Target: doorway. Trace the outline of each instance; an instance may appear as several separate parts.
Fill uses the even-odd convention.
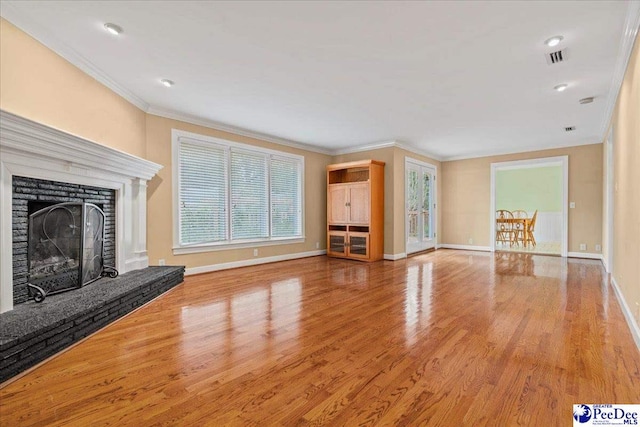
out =
[[[495,163],[491,163],[491,251],[510,251],[560,255],[566,258],[568,250],[568,156],[554,157]],[[497,212],[512,211],[527,212],[523,219],[528,225],[533,220],[534,227],[529,234],[534,237],[533,242],[508,241],[510,239],[497,239],[497,233],[497,222],[506,220],[496,218]],[[513,237],[518,235],[514,230]],[[519,235],[529,235],[525,232]]]
[[[405,163],[405,219],[406,241],[406,253],[408,254],[434,248],[436,244],[436,201],[436,166],[410,158],[406,158]]]

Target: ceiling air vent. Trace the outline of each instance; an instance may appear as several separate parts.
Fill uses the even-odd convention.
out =
[[[574,126],[569,126],[571,127],[566,127],[564,128],[566,132],[570,132],[575,130],[577,128]]]
[[[566,61],[567,59],[567,49],[562,49],[564,50],[560,50],[546,54],[546,58],[548,65],[551,65]]]

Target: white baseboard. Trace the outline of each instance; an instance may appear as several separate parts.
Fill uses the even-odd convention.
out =
[[[407,258],[407,254],[405,253],[401,253],[397,254],[384,254],[383,256],[384,260],[391,260],[393,261],[401,259]]]
[[[490,252],[491,248],[488,246],[465,245],[449,244],[440,244],[439,243],[438,248],[449,249],[466,250],[479,251]]]
[[[314,251],[302,252],[275,256],[243,260],[231,262],[188,268],[185,271],[185,276],[229,269],[241,267],[257,265],[269,263],[302,258],[317,256],[326,254],[326,250],[316,250]]]
[[[592,259],[603,260],[603,258],[602,254],[593,253],[577,252],[568,252],[567,256],[573,258],[579,258]]]
[[[626,302],[618,285],[612,275],[611,278],[611,283],[617,298],[634,340],[639,350],[640,350],[640,327],[634,318],[634,317],[630,308]]]

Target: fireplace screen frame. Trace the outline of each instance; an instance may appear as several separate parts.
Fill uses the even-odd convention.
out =
[[[105,212],[98,206],[87,202],[61,202],[41,209],[29,215],[27,264],[29,277],[27,285],[36,302],[42,302],[47,295],[78,289],[105,276],[114,277],[118,275],[117,269],[104,265]],[[69,215],[70,219],[67,225],[62,221],[63,229],[53,229],[58,235],[51,237],[47,231],[47,220],[50,214],[58,209]],[[36,252],[47,252],[47,250],[56,254],[49,253],[47,260],[54,260],[48,264],[44,261],[35,268],[34,258]],[[95,220],[99,220],[96,227]],[[63,250],[63,243],[67,243]],[[69,232],[73,237],[69,238]]]

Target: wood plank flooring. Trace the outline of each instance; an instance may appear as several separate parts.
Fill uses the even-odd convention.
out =
[[[162,297],[0,389],[0,426],[180,425],[297,426],[318,425],[443,425],[516,425],[539,426],[571,425],[573,403],[640,403],[640,357],[600,262],[531,255],[440,250],[400,261],[385,261],[369,264],[318,257],[193,276]]]

